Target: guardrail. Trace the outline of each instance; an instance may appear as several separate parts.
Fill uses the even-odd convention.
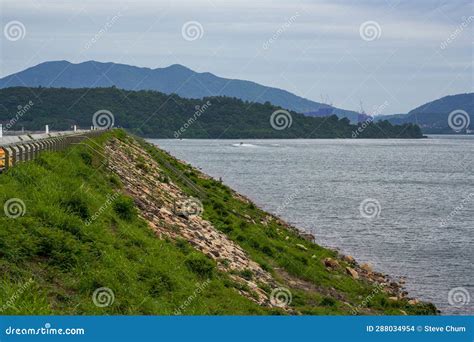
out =
[[[42,134],[31,134],[16,136],[5,136],[0,139],[0,172],[4,171],[18,163],[33,160],[43,151],[59,151],[64,149],[72,144],[77,143],[89,137],[94,137],[99,135],[106,130],[91,130],[89,131],[61,132],[57,132]]]

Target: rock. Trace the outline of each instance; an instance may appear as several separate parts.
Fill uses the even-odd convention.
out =
[[[265,225],[266,226],[271,222],[273,218],[269,215],[267,215],[262,221],[261,219],[261,224]]]
[[[299,234],[300,236],[308,241],[313,242],[315,241],[315,236],[312,234],[311,233],[299,232]]]
[[[349,255],[345,255],[343,258],[343,260],[347,262],[348,263],[353,264],[355,263],[355,259],[351,256]]]
[[[323,263],[326,267],[335,269],[340,267],[340,265],[337,260],[330,258],[325,258],[323,261]]]
[[[392,301],[398,301],[398,297],[389,297],[388,299]]]
[[[359,275],[357,271],[352,268],[348,267],[346,267],[346,271],[348,275],[349,274],[353,279],[359,279]]]
[[[409,300],[408,303],[410,305],[415,305],[419,304],[419,300],[417,299],[411,299],[413,300]]]
[[[304,245],[300,244],[296,244],[297,247],[303,250],[307,251],[308,250]]]
[[[170,211],[163,207],[162,208],[161,207],[159,211],[160,213],[161,214],[167,216],[171,216],[173,215]]]
[[[363,270],[369,273],[372,273],[373,271],[372,265],[368,263],[365,263],[360,266],[362,270]]]

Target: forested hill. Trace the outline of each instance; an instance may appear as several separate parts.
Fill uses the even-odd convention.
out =
[[[75,64],[67,61],[48,61],[0,79],[0,88],[19,86],[36,87],[75,88],[106,87],[115,86],[122,89],[133,90],[153,90],[168,94],[174,93],[185,98],[202,98],[208,96],[221,96],[234,97],[244,100],[262,103],[269,102],[287,109],[302,113],[309,112],[317,112],[322,108],[328,108],[327,104],[318,103],[291,93],[285,90],[266,86],[253,82],[245,80],[223,78],[208,72],[196,72],[182,65],[176,64],[163,68],[152,69],[116,63],[104,63],[96,61],[89,61]],[[353,122],[357,122],[358,112],[331,107],[334,114],[340,117],[347,117]]]
[[[211,97],[200,99],[187,99],[154,91],[131,91],[114,88],[83,88],[79,89],[59,88],[36,88],[15,87],[0,89],[0,123],[10,130],[19,130],[23,127],[27,130],[42,129],[46,123],[54,130],[68,129],[75,124],[83,128],[88,128],[92,125],[94,113],[103,110],[110,111],[113,115],[115,126],[123,127],[144,137],[167,138],[343,138],[422,138],[421,128],[413,124],[393,125],[386,121],[356,125],[351,125],[347,118],[339,119],[335,116],[323,118],[309,117],[293,112],[275,112],[281,109],[269,103],[264,104],[247,102],[239,99],[226,97]]]

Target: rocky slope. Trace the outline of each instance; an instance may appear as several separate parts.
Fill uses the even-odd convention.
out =
[[[407,297],[400,283],[385,275],[373,271],[370,265],[360,265],[350,256],[340,255],[336,252],[323,249],[314,243],[315,238],[300,231],[274,216],[255,208],[254,215],[231,208],[233,201],[239,205],[255,207],[251,201],[191,167],[142,141],[128,137],[124,139],[110,139],[105,146],[109,169],[120,177],[124,184],[126,193],[133,198],[141,216],[159,238],[184,239],[201,252],[216,261],[220,272],[226,272],[237,284],[236,289],[240,294],[262,306],[279,307],[291,313],[304,313],[304,307],[315,301],[314,296],[323,298],[323,302],[340,301],[342,312],[354,314],[370,314],[381,313],[379,307],[370,301],[379,301],[394,313],[405,314],[412,312],[427,313],[433,310],[432,306]],[[227,199],[230,212],[219,216],[238,217],[241,225],[251,225],[264,232],[267,238],[274,235],[267,232],[272,230],[284,244],[290,245],[298,259],[318,266],[311,266],[301,274],[293,269],[294,265],[285,265],[289,260],[282,264],[270,256],[274,255],[270,247],[256,248],[264,251],[266,264],[253,248],[245,248],[246,244],[239,235],[236,239],[224,232],[229,229],[222,226],[218,220],[206,215],[206,203],[213,202],[209,197],[216,194],[209,190],[209,183],[217,183],[217,187],[224,187],[233,200]],[[275,289],[283,289],[291,295],[296,291],[304,304],[299,308],[281,303],[282,298],[275,297]],[[320,281],[315,279],[311,272],[326,280]],[[190,193],[198,194],[194,198]]]
[[[165,176],[158,164],[138,145],[133,142],[126,144],[114,138],[107,144],[105,149],[108,159],[110,170],[116,173],[124,183],[127,194],[133,197],[142,217],[147,221],[151,229],[161,238],[165,236],[175,239],[181,238],[186,240],[197,249],[217,262],[219,270],[230,273],[231,278],[240,283],[247,286],[252,292],[240,291],[246,297],[257,302],[262,305],[271,305],[267,294],[257,286],[256,282],[277,286],[276,281],[244,252],[239,246],[197,214],[202,210],[202,205],[198,199],[188,198],[174,183],[162,183],[161,181]],[[252,281],[246,279],[238,274],[247,270],[254,275]]]

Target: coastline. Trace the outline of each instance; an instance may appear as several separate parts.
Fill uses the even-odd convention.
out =
[[[121,130],[112,130],[82,144],[71,146],[66,151],[44,153],[34,160],[16,165],[0,177],[4,199],[15,198],[24,205],[22,215],[16,218],[0,217],[4,230],[1,239],[7,242],[2,259],[4,275],[0,296],[8,298],[28,284],[36,288],[26,296],[14,296],[15,306],[4,308],[4,314],[185,315],[437,315],[434,304],[409,299],[398,283],[391,281],[390,277],[375,272],[367,265],[359,265],[353,258],[316,244],[312,236],[261,209],[248,199],[227,186],[139,138],[134,138]],[[95,293],[105,288],[111,300],[106,307],[96,305]],[[25,183],[25,176],[35,181]]]
[[[360,305],[352,307],[351,314],[359,314],[362,309],[367,305],[371,298],[380,292],[382,292],[388,295],[388,300],[394,302],[405,302],[410,305],[426,304],[431,305],[434,309],[434,314],[438,314],[441,312],[435,308],[433,304],[423,302],[416,298],[410,296],[404,286],[404,278],[396,279],[388,274],[381,273],[373,270],[371,265],[367,263],[361,264],[353,257],[349,255],[345,255],[336,249],[332,249],[318,245],[315,236],[302,230],[288,223],[281,218],[258,207],[252,200],[229,187],[220,181],[206,174],[196,167],[183,160],[177,158],[153,144],[140,138],[142,144],[151,145],[156,149],[178,163],[184,165],[186,169],[191,170],[200,178],[207,179],[220,183],[231,191],[233,197],[253,207],[257,208],[266,215],[265,219],[260,222],[265,224],[265,222],[274,221],[300,238],[317,247],[329,250],[334,254],[334,258],[327,258],[322,261],[327,270],[341,269],[353,278],[370,284],[373,289],[371,293],[367,297],[362,300]],[[404,310],[400,310],[400,314],[407,314]]]

